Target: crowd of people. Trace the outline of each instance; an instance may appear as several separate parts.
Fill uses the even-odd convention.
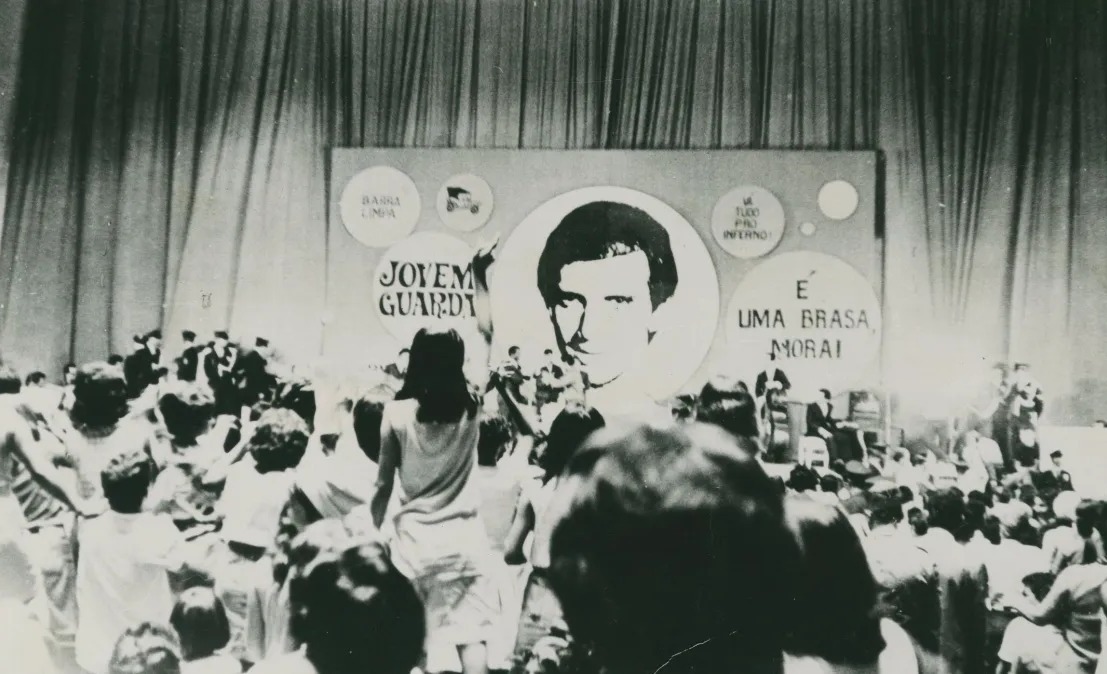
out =
[[[136,337],[132,354],[65,369],[61,385],[0,369],[0,637],[4,671],[98,674],[390,674],[503,671],[540,673],[819,672],[1096,672],[1107,596],[1107,505],[1078,497],[1057,451],[1047,459],[1010,452],[1011,428],[968,422],[948,448],[866,447],[863,455],[837,455],[825,468],[796,464],[784,479],[764,465],[762,406],[741,381],[721,376],[648,418],[608,416],[588,403],[587,384],[572,364],[549,350],[537,371],[525,373],[515,348],[479,382],[466,378],[466,345],[454,330],[428,328],[356,395],[337,396],[281,367],[263,339],[242,350],[221,331],[204,345],[189,331],[175,360],[163,356],[159,331]],[[484,249],[472,263],[478,299],[486,293],[492,250]],[[491,341],[492,325],[479,300],[482,335]],[[816,409],[830,420],[828,401]]]

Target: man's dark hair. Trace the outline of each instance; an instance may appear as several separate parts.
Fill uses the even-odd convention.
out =
[[[258,473],[278,472],[295,468],[303,457],[309,440],[310,430],[306,422],[292,410],[278,408],[265,411],[259,420],[252,436],[248,442],[248,449],[254,460]]]
[[[553,306],[560,300],[561,270],[570,263],[600,260],[641,251],[647,257],[650,273],[649,284],[651,303],[654,310],[673,296],[678,283],[678,274],[669,235],[664,227],[643,210],[620,202],[596,201],[579,206],[563,218],[548,238],[537,265],[537,285],[546,305]]]
[[[496,465],[501,457],[506,446],[512,437],[512,431],[509,423],[503,416],[486,416],[481,419],[477,452],[479,466],[492,467]]]
[[[553,353],[554,353],[552,349],[545,349],[543,353],[544,355],[549,356],[553,355]]]
[[[125,360],[123,356],[119,354],[110,354],[108,357],[106,362],[110,365],[115,366],[121,365]]]
[[[787,487],[796,492],[814,491],[818,488],[819,476],[813,469],[803,465],[794,466],[786,483]]]
[[[215,415],[215,399],[210,389],[206,386],[190,382],[179,382],[161,396],[158,402],[158,407],[165,425],[166,430],[176,441],[186,444],[193,442],[207,431]]]
[[[115,455],[101,473],[101,483],[105,497],[113,511],[124,514],[134,514],[140,512],[154,476],[154,467],[148,454],[142,451],[130,451]]]
[[[831,393],[828,389],[824,388],[820,389],[820,393],[824,399],[829,400],[833,397]]]
[[[932,492],[927,499],[928,522],[931,527],[943,529],[953,534],[959,530],[965,519],[965,504],[961,495],[952,489],[945,489]]]
[[[561,473],[579,447],[592,433],[605,426],[605,420],[597,409],[581,404],[571,402],[558,415],[551,424],[546,441],[546,447],[538,462],[544,471],[544,481],[548,481]]]
[[[219,339],[228,340],[229,336],[228,332],[223,330],[214,332],[214,338]]]
[[[751,671],[781,653],[789,610],[789,584],[798,564],[799,549],[785,526],[781,493],[750,453],[741,449],[731,435],[702,423],[667,426],[620,426],[597,431],[572,457],[567,468],[564,511],[552,537],[550,576],[573,637],[593,648],[598,664],[612,672]]]
[[[869,520],[871,526],[894,525],[903,521],[903,509],[897,492],[870,493],[870,511]]]
[[[192,660],[212,656],[228,644],[231,636],[229,622],[224,605],[210,588],[202,587],[193,587],[183,592],[174,607],[170,617],[170,623],[179,637],[182,653],[185,660]]]
[[[193,342],[196,338],[196,333],[190,330],[183,330],[182,333],[182,337],[185,342]]]
[[[33,385],[37,385],[42,383],[46,381],[47,378],[44,372],[36,371],[29,374],[26,378],[25,384],[29,386]]]
[[[76,425],[91,429],[108,429],[124,417],[128,409],[127,385],[121,368],[105,363],[89,363],[79,368],[74,381],[74,402],[69,416]]]
[[[151,339],[155,339],[162,340],[162,334],[161,330],[156,329],[149,332],[145,337],[144,342]]]
[[[514,345],[508,348],[508,356],[513,357],[520,352],[520,346]]]

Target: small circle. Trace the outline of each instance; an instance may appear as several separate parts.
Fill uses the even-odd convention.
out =
[[[820,209],[825,216],[834,220],[844,220],[853,215],[859,205],[859,195],[856,188],[850,183],[844,180],[839,179],[828,182],[820,189],[817,200]]]
[[[352,236],[364,245],[372,247],[387,247],[403,239],[414,230],[421,211],[421,202],[417,187],[408,175],[390,166],[376,166],[364,170],[353,176],[343,190],[339,205],[343,223]]]
[[[781,203],[772,193],[762,187],[748,185],[735,188],[719,199],[712,213],[712,232],[718,244],[734,257],[746,259],[760,257],[772,251],[779,243],[783,235],[785,216]]]
[[[800,230],[801,234],[808,237],[813,236],[816,232],[816,225],[811,222],[805,222],[800,225]]]
[[[483,178],[472,174],[461,174],[450,177],[437,192],[436,205],[440,219],[448,227],[458,231],[469,232],[483,227],[489,220],[493,207],[493,196],[491,188]]]

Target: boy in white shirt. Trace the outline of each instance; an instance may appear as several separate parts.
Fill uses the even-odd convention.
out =
[[[80,544],[77,577],[77,599],[79,618],[76,639],[76,658],[79,665],[90,674],[107,674],[114,643],[127,628],[146,621],[164,623],[168,621],[174,604],[170,588],[169,573],[184,571],[183,537],[169,516],[142,512],[142,505],[151,484],[154,466],[144,452],[134,451],[120,454],[112,458],[101,474],[102,490],[112,510],[96,518],[81,523],[78,536]]]

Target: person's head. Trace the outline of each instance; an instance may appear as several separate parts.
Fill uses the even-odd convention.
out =
[[[334,525],[346,529],[341,523],[324,521],[309,526],[300,537],[309,537],[315,527],[326,527],[332,530],[307,562],[296,565],[289,579],[289,595],[292,612],[290,628],[294,637],[305,645],[306,656],[319,674],[344,674],[348,672],[362,672],[366,674],[408,674],[420,659],[424,647],[425,625],[423,605],[410,581],[392,565],[387,547],[380,542],[338,531]]]
[[[196,333],[190,330],[185,330],[181,332],[182,339],[186,347],[194,344],[196,340]]]
[[[1093,427],[1100,428],[1107,428],[1107,420],[1102,419],[1098,419],[1094,422]]]
[[[698,421],[718,426],[739,437],[754,438],[760,435],[758,426],[756,404],[749,392],[740,387],[738,380],[717,378],[708,382],[701,391],[697,404],[696,417]]]
[[[101,483],[104,495],[109,505],[114,512],[125,514],[134,514],[140,512],[154,476],[154,467],[148,454],[142,451],[129,451],[114,455],[101,472]]]
[[[230,630],[228,618],[223,603],[209,587],[194,587],[183,591],[173,609],[170,618],[170,623],[176,632],[180,642],[183,659],[189,661],[211,656],[226,646],[230,640]]]
[[[1075,511],[1074,523],[1077,531],[1081,537],[1088,538],[1092,536],[1099,521],[1101,510],[1101,505],[1099,501],[1085,499],[1080,502]]]
[[[162,334],[160,330],[154,330],[146,335],[145,342],[146,347],[152,352],[160,351],[162,339]]]
[[[71,362],[64,365],[62,379],[63,385],[72,385],[76,376],[77,368],[74,363]]]
[[[821,492],[836,494],[842,490],[843,486],[843,481],[838,475],[832,472],[828,472],[820,477],[819,482],[819,488]]]
[[[910,508],[907,514],[908,521],[913,533],[917,536],[925,536],[929,530],[929,523],[926,515],[920,508]]]
[[[784,524],[782,496],[752,455],[740,448],[733,436],[703,423],[665,426],[638,425],[597,431],[570,460],[559,496],[550,507],[558,523],[552,536],[550,577],[573,637],[592,648],[599,665],[614,673],[655,671],[662,666],[709,671],[746,671],[742,664],[778,656],[783,644],[788,586],[796,566],[798,550]]]
[[[23,385],[22,380],[17,372],[12,368],[4,363],[0,362],[0,395],[13,395],[21,392]]]
[[[874,663],[884,647],[877,610],[877,587],[857,533],[842,510],[800,497],[787,499],[785,506],[788,525],[801,548],[801,569],[793,575],[793,599],[788,605],[790,612],[787,649],[790,653],[820,657],[834,664],[864,665]]]
[[[371,391],[361,396],[353,405],[352,412],[352,425],[354,434],[359,446],[368,458],[375,463],[379,463],[380,449],[380,429],[383,416],[384,405],[387,401],[387,396],[381,391]]]
[[[305,421],[293,411],[286,409],[271,409],[264,412],[258,421],[253,433],[247,444],[247,448],[254,460],[256,468],[259,473],[279,472],[297,467],[304,455],[310,435],[310,431]]]
[[[548,238],[537,265],[537,283],[553,324],[556,340],[564,356],[579,363],[591,386],[601,386],[616,379],[639,364],[656,328],[656,312],[677,291],[678,275],[669,235],[665,228],[644,211],[624,203],[598,201],[581,205],[564,217]]]
[[[1018,375],[1025,375],[1029,373],[1030,369],[1030,365],[1026,363],[1016,363],[1014,367],[1014,372]]]
[[[829,403],[832,398],[831,392],[827,389],[824,388],[819,390],[822,401]]]
[[[803,465],[797,465],[793,467],[786,485],[789,489],[800,493],[808,491],[815,491],[818,486],[819,477],[815,471],[808,467]]]
[[[457,422],[464,416],[472,417],[477,411],[477,400],[469,386],[464,373],[465,345],[459,334],[451,328],[421,328],[413,338],[410,351],[410,360],[402,388],[396,395],[396,400],[413,399],[418,402],[417,419],[423,422]]]
[[[511,360],[518,361],[521,355],[521,349],[518,345],[514,345],[508,348],[508,356]]]
[[[557,363],[559,359],[555,353],[552,349],[545,349],[543,353],[544,359],[547,363]]]
[[[544,450],[540,456],[539,463],[544,472],[544,480],[548,481],[554,477],[561,474],[573,455],[591,434],[605,426],[605,420],[596,409],[577,403],[571,403],[564,408],[551,423]]]
[[[1054,467],[1060,468],[1062,464],[1063,454],[1060,450],[1054,450],[1050,455],[1051,462]]]
[[[501,416],[487,416],[481,419],[479,437],[477,450],[478,454],[478,464],[487,467],[495,466],[505,451],[512,438],[512,429],[507,420]]]
[[[181,670],[181,656],[176,637],[168,628],[147,622],[125,630],[114,646],[108,669],[108,674],[179,674]]]
[[[408,348],[403,348],[398,352],[395,363],[400,372],[405,373],[409,365],[410,351]]]
[[[218,349],[226,349],[229,345],[229,334],[225,331],[216,331],[213,336],[214,338],[213,345]]]
[[[965,504],[961,495],[952,489],[941,489],[929,494],[926,505],[928,513],[929,527],[943,529],[951,533],[957,532],[965,521]]]
[[[144,335],[137,334],[132,336],[132,339],[130,345],[131,352],[135,353],[143,349],[145,346],[146,339]]]
[[[254,350],[259,354],[267,358],[271,353],[271,349],[269,340],[263,337],[258,337],[255,341],[255,345]]]
[[[1002,526],[999,519],[993,515],[989,515],[984,518],[980,531],[984,538],[990,543],[994,545],[1000,544],[1002,537]]]
[[[26,377],[25,386],[30,387],[41,387],[46,385],[47,379],[46,374],[40,371],[36,371],[31,373]]]
[[[873,528],[884,526],[897,526],[903,521],[903,508],[897,492],[882,492],[870,495],[869,524]]]
[[[215,402],[212,392],[205,386],[190,382],[178,382],[163,393],[158,403],[158,409],[167,431],[178,443],[190,444],[209,430],[215,415]]]
[[[313,429],[317,410],[317,405],[315,391],[311,383],[305,380],[287,383],[273,401],[271,407],[289,410],[293,412],[305,422],[309,429]],[[232,344],[227,348],[233,348]]]
[[[110,354],[106,361],[110,365],[115,366],[119,366],[124,363],[125,359],[122,355],[118,354]]]
[[[128,393],[125,378],[120,367],[101,362],[88,364],[80,367],[75,378],[73,391],[74,401],[69,415],[76,425],[89,429],[106,429],[115,425],[128,411]]]

